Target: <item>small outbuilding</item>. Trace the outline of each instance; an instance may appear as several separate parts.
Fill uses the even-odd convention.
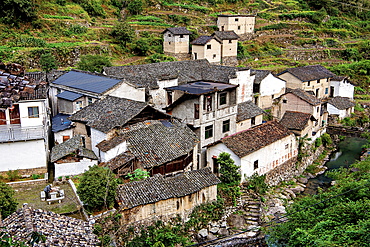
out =
[[[190,59],[189,52],[189,38],[192,33],[185,27],[174,27],[172,28],[167,28],[167,29],[163,31],[163,37],[164,39],[163,44],[163,48],[164,54],[178,58],[178,60],[188,60]]]
[[[203,59],[207,59],[209,63],[214,64],[221,64],[221,51],[222,41],[216,37],[214,36],[201,36],[195,40],[191,42],[192,46],[192,59],[194,60]]]
[[[330,116],[331,115],[335,115],[339,117],[339,119],[342,119],[346,117],[350,117],[352,112],[353,114],[354,112],[355,103],[348,98],[344,97],[337,96],[328,100],[327,105],[327,110]]]

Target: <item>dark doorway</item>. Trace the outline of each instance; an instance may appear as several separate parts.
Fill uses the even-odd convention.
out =
[[[6,125],[6,115],[5,111],[1,111],[0,109],[0,125]]]
[[[14,108],[9,110],[10,120],[10,124],[18,124],[22,123],[20,122],[19,105],[14,105]]]

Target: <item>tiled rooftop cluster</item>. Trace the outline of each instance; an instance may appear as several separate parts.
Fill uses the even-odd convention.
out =
[[[11,75],[11,74],[0,71],[0,108],[4,108],[11,107],[12,105],[20,100],[25,100],[44,99],[47,97],[47,93],[46,82],[35,81],[31,78],[19,76]]]
[[[127,139],[128,144],[127,146],[129,150],[142,164],[146,168],[160,165],[173,160],[189,153],[199,141],[196,135],[188,127],[173,119],[172,121],[166,120],[148,120],[129,126],[122,130],[121,134],[108,141],[103,141],[96,146],[102,150],[110,150]]]
[[[345,110],[347,109],[355,106],[355,103],[350,100],[349,98],[337,96],[337,97],[332,98],[328,100],[328,103],[332,105],[338,109],[341,110]]]
[[[286,111],[283,117],[280,121],[280,123],[284,126],[289,129],[296,130],[303,130],[305,127],[306,129],[307,124],[310,119],[314,119],[312,115],[307,113],[292,111]]]
[[[173,79],[178,78],[178,84],[185,84],[191,82],[204,80],[205,81],[210,81],[224,83],[228,83],[229,79],[236,78],[236,72],[242,70],[249,70],[246,67],[242,68],[222,66],[212,65],[205,59],[201,59],[199,60],[182,61],[172,62],[165,62],[149,64],[129,66],[109,67],[104,67],[104,71],[106,74],[122,78],[126,78],[126,81],[130,83],[147,87],[150,89],[154,89],[158,88],[158,80]],[[139,80],[145,80],[145,83],[144,83]],[[133,76],[135,80],[130,80]]]
[[[211,172],[210,168],[203,168],[203,169],[186,172],[183,174],[169,178],[164,178],[161,174],[157,174],[152,177],[140,181],[136,181],[117,186],[117,198],[123,209],[129,209],[140,205],[144,205],[172,198],[177,198],[192,194],[212,185],[217,185],[221,181]]]
[[[129,152],[125,152],[118,155],[114,158],[105,163],[101,163],[101,166],[108,166],[112,171],[123,166],[128,162],[134,159],[135,157],[134,155]]]
[[[220,142],[224,143],[230,150],[234,152],[237,156],[241,158],[253,152],[271,144],[285,137],[290,135],[291,133],[287,128],[275,121],[270,121],[265,123],[235,134],[222,139]]]
[[[29,234],[36,231],[46,237],[46,243],[39,242],[36,246],[74,246],[78,247],[83,246],[87,247],[90,246],[96,246],[99,242],[97,236],[93,233],[93,229],[88,222],[66,216],[62,216],[53,212],[47,211],[40,209],[34,209],[25,204],[22,208],[9,216],[3,222],[6,227],[6,231],[16,240],[21,241],[29,241]]]
[[[53,147],[51,153],[51,162],[55,162],[64,157],[73,154],[71,153],[76,153],[77,155],[81,157],[85,157],[91,159],[97,159],[97,158],[93,151],[90,150],[83,147],[83,142],[82,137],[81,135],[77,135],[72,138],[60,144]]]
[[[291,93],[298,97],[299,98],[303,100],[312,105],[319,105],[321,102],[321,100],[312,95],[307,92],[306,92],[301,89],[293,89],[287,88],[286,91],[286,93]]]
[[[255,104],[251,101],[248,101],[238,104],[237,121],[238,122],[243,121],[247,119],[252,119],[250,118],[255,117],[262,114],[265,114],[266,112],[260,108]]]
[[[108,96],[103,100],[99,100],[75,113],[70,118],[70,120],[83,122],[87,125],[105,133],[107,133],[113,128],[122,126],[135,116],[141,112],[145,107],[151,107],[145,103],[116,97]]]
[[[334,77],[336,75],[321,65],[313,65],[309,66],[299,67],[293,68],[289,68],[277,75],[279,75],[288,72],[292,74],[296,77],[302,81],[308,81]]]

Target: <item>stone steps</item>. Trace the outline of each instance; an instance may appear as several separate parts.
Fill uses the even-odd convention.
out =
[[[258,222],[259,220],[259,218],[256,218],[254,217],[249,216],[245,218],[247,219],[245,220],[254,221]]]
[[[252,221],[247,220],[246,223],[250,225],[259,225],[259,223],[258,222]]]
[[[260,214],[258,213],[246,213],[245,216],[258,217],[260,217]]]

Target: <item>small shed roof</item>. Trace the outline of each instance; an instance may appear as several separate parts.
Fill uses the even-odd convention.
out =
[[[294,94],[294,95],[310,104],[315,106],[321,104],[321,100],[317,98],[313,95],[313,93],[311,94],[302,90],[303,89],[293,89],[287,88],[286,90],[286,94],[290,93]]]
[[[184,93],[189,94],[198,95],[210,93],[218,91],[223,91],[227,89],[235,88],[238,86],[236,85],[221,83],[211,82],[201,81],[197,81],[199,82],[190,83],[177,86],[173,87],[166,88],[166,90],[171,90],[169,91],[176,90],[183,91]]]
[[[174,27],[172,28],[168,28],[163,31],[163,33],[167,31],[168,31],[175,35],[182,35],[180,34],[188,35],[192,34],[191,31],[190,31],[185,27]]]
[[[238,122],[243,121],[262,114],[266,113],[265,111],[260,108],[255,104],[251,101],[248,101],[238,104],[237,121]]]
[[[342,97],[338,96],[333,98],[332,98],[328,100],[328,103],[332,105],[339,110],[345,110],[355,106],[355,103],[350,100],[350,99],[346,97]]]
[[[66,118],[70,117],[70,115],[62,114],[60,113],[58,114],[52,118],[52,132],[56,133],[57,132],[65,130],[71,127],[72,122]]]
[[[82,97],[84,95],[77,93],[68,91],[64,91],[64,92],[57,94],[56,97],[70,101],[74,101]]]
[[[218,41],[220,43],[222,42],[217,38],[213,36],[201,36],[195,40],[190,43],[193,45],[203,45],[207,44],[210,40],[214,39]]]
[[[281,124],[287,128],[293,130],[302,130],[306,128],[308,123],[310,119],[313,121],[315,120],[311,114],[293,111],[286,111],[283,117],[280,121],[280,125]]]
[[[282,72],[278,74],[278,76],[287,72],[293,75],[299,79],[303,82],[307,81],[311,81],[320,79],[329,78],[336,76],[336,75],[321,65],[312,65],[308,66],[292,68],[289,68]]]
[[[255,84],[260,84],[264,78],[265,79],[271,72],[272,71],[264,70],[257,70],[251,69],[251,76],[254,75],[255,75],[254,85]]]
[[[215,31],[213,35],[214,36],[221,40],[236,40],[240,37],[233,31]]]
[[[190,171],[180,175],[170,178],[164,178],[161,174],[157,174],[152,177],[140,181],[136,181],[117,186],[117,198],[123,209],[130,209],[137,206],[149,204],[172,198],[177,198],[192,194],[210,186],[217,185],[220,181],[211,171],[209,167],[198,170]]]

